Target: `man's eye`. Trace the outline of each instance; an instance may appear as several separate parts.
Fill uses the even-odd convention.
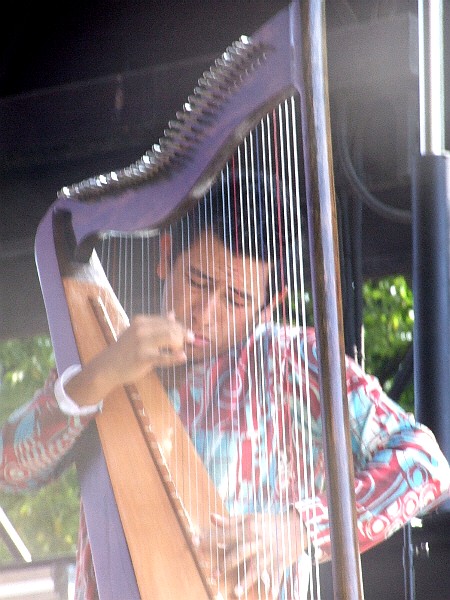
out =
[[[244,308],[246,305],[246,303],[241,300],[235,300],[234,299],[233,304],[236,308]]]
[[[232,296],[231,299],[232,304],[237,308],[243,308],[245,307],[247,303],[246,302],[242,297],[238,296]]]
[[[188,281],[191,286],[196,288],[203,289],[207,287],[207,285],[204,281],[200,280],[193,279],[191,276],[189,279],[188,277]]]

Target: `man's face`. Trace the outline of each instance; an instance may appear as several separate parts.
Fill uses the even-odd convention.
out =
[[[267,264],[262,261],[235,255],[225,248],[224,244],[209,231],[205,230],[189,249],[179,254],[167,276],[165,288],[165,302],[167,309],[174,312],[176,318],[195,333],[198,343],[193,348],[193,360],[200,360],[220,354],[242,341],[251,332],[255,320],[264,308],[265,294],[269,276]]]

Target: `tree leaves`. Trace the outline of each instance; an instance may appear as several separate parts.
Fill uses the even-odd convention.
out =
[[[0,492],[0,504],[28,549],[34,560],[75,554],[79,515],[79,490],[75,470],[71,467],[60,479],[37,491],[13,494]],[[54,364],[53,350],[48,336],[38,336],[28,339],[10,340],[0,343],[0,360],[1,376],[0,399],[0,419],[2,423],[13,410],[28,401],[43,384]],[[5,545],[0,542],[0,565],[13,561],[10,553]]]
[[[365,370],[377,376],[386,392],[389,393],[400,364],[412,344],[414,323],[413,296],[412,290],[406,278],[402,276],[394,276],[365,282],[363,287],[364,307],[364,318]],[[413,410],[413,387],[411,382],[400,396],[399,401],[407,410]]]

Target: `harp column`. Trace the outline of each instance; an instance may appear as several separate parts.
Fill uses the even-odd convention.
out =
[[[302,0],[300,4],[300,9],[303,92],[301,96],[301,105],[308,212],[308,223],[311,251],[314,312],[320,369],[320,387],[329,512],[332,525],[331,532],[333,589],[335,600],[359,600],[363,598],[362,578],[356,527],[356,518],[352,455],[349,428],[348,403],[346,393],[343,322],[339,268],[339,258],[329,106],[325,16],[325,0]]]

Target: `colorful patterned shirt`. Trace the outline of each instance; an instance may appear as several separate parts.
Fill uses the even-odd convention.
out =
[[[314,552],[319,561],[330,559],[330,525],[328,515],[317,356],[314,331],[309,328],[305,335],[291,328],[271,329],[266,325],[259,327],[244,346],[230,355],[212,358],[187,370],[184,383],[175,387],[167,385],[169,395],[230,512],[241,513],[259,512],[269,505],[272,511],[282,510],[286,500],[298,509],[308,529],[314,532]],[[346,359],[346,376],[355,477],[357,512],[357,531],[361,553],[387,538],[412,518],[431,509],[449,495],[450,469],[431,432],[387,397],[376,378],[364,373],[354,361]],[[7,490],[33,489],[49,480],[55,467],[92,417],[65,417],[58,408],[50,384],[27,406],[13,414],[3,428],[0,443],[0,485]],[[84,518],[81,510],[77,571],[76,599],[96,599],[95,579]],[[308,445],[292,435],[295,423],[307,429]],[[311,465],[311,473],[302,478],[298,463]]]

